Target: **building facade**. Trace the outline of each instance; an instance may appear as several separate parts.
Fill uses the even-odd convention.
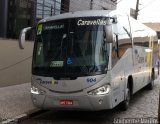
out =
[[[116,9],[116,1],[110,0],[70,0],[69,10],[74,12],[75,11],[90,10],[112,10]]]
[[[160,23],[144,23],[144,24],[152,29],[157,32],[158,39],[160,39]]]
[[[20,31],[22,28],[35,25],[37,21],[41,19],[49,16],[53,16],[59,14],[71,11],[91,10],[94,9],[106,10],[110,9],[111,10],[116,9],[116,0],[69,0],[0,0],[0,37],[11,38],[18,38]]]
[[[11,38],[18,38],[20,31],[23,28],[30,25],[34,25],[35,24],[35,20],[34,19],[36,15],[36,8],[35,1],[23,0],[4,0],[0,1],[0,6],[3,6],[1,7],[0,8],[0,17],[4,17],[5,18],[0,18],[0,37]]]
[[[0,37],[6,37],[7,29],[7,23],[8,15],[7,17],[8,13],[8,0],[0,0]]]
[[[61,10],[61,0],[37,0],[37,5],[36,14],[36,18],[40,18],[38,19],[45,18],[46,17],[55,15],[60,14]]]

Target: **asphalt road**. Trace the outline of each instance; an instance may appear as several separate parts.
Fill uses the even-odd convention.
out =
[[[145,88],[138,92],[134,95],[132,100],[131,101],[129,109],[126,111],[122,111],[117,107],[112,110],[100,111],[101,112],[76,111],[48,111],[30,118],[21,122],[17,123],[20,124],[110,124],[117,123],[121,121],[123,122],[124,117],[125,119],[134,120],[133,123],[137,121],[137,124],[143,123],[144,124],[155,124],[153,123],[157,122],[158,112],[158,103],[159,95],[160,83],[159,79],[155,81],[155,85],[153,90],[149,90]],[[117,119],[119,119],[121,120],[117,122]],[[128,120],[129,123],[126,124],[131,124]]]

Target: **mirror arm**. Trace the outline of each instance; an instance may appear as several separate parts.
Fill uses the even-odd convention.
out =
[[[22,49],[24,49],[24,45],[25,41],[26,33],[27,32],[33,28],[31,27],[26,28],[22,29],[22,30],[19,37],[19,47]]]

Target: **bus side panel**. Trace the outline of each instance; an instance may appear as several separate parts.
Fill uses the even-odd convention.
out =
[[[154,51],[153,46],[154,42],[157,42],[156,38],[154,37],[155,35],[155,31],[154,31],[142,24],[138,22],[138,21],[131,18],[130,23],[131,21],[132,28],[132,32],[134,48],[133,52],[134,58],[134,62],[135,74],[134,80],[136,85],[135,92],[136,92],[145,86],[151,81],[152,69],[156,67],[156,63],[158,59],[156,52],[154,56],[155,49]]]
[[[127,88],[128,78],[128,77],[134,73],[133,60],[133,52],[131,38],[130,38],[125,30],[126,27],[129,27],[128,19],[126,17],[120,16],[122,17],[118,17],[118,24],[114,25],[113,24],[114,34],[115,34],[114,37],[115,40],[113,44],[112,51],[112,76],[113,92],[113,96],[112,100],[113,106],[115,106],[117,105],[125,99],[125,92]],[[118,54],[117,51],[117,47],[118,49]],[[133,87],[134,89],[134,86]],[[116,102],[117,101],[119,102]]]
[[[113,96],[112,100],[113,106],[116,106],[117,105],[125,99],[125,91],[127,87],[127,83],[129,75],[131,75],[133,73],[133,69],[132,54],[132,49],[128,49],[125,53],[121,58],[122,59],[119,59],[117,63],[112,69],[112,76],[113,92]]]

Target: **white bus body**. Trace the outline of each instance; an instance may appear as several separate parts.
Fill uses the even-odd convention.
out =
[[[156,32],[128,16],[119,14],[115,11],[97,10],[99,11],[85,11],[63,14],[46,18],[40,21],[37,26],[37,33],[34,47],[32,71],[31,90],[31,94],[34,105],[40,108],[45,109],[78,110],[97,110],[112,109],[120,103],[125,110],[128,108],[129,101],[132,95],[139,90],[148,85],[149,88],[152,89],[157,72],[157,68],[152,66],[153,65],[153,48],[154,44],[157,44],[157,39]]]

